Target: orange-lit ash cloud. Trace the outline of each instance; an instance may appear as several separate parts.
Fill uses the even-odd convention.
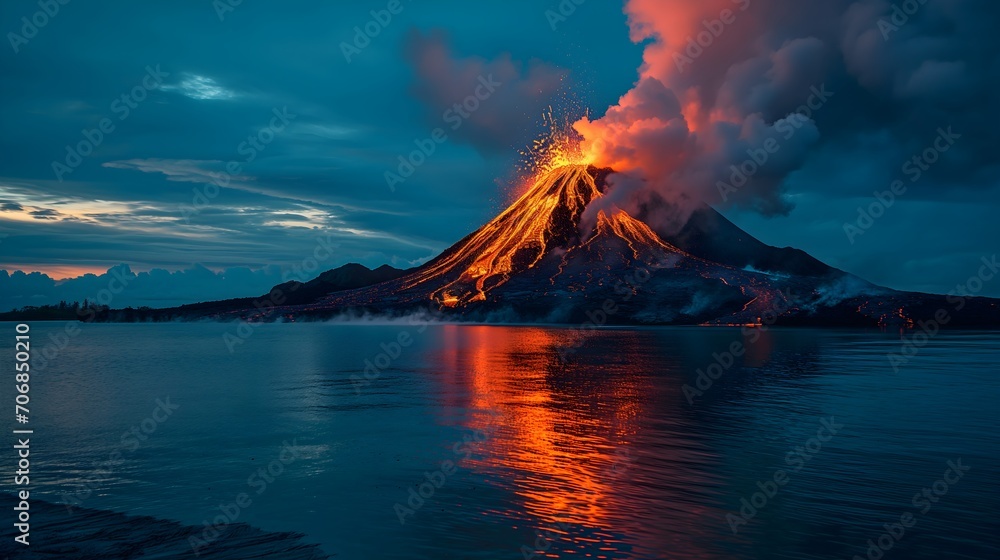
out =
[[[765,214],[787,213],[790,207],[781,195],[784,176],[802,165],[807,149],[819,138],[814,122],[795,114],[798,136],[783,144],[784,153],[769,162],[770,167],[729,199],[720,200],[719,183],[730,178],[732,165],[745,161],[748,151],[779,135],[795,107],[776,113],[766,106],[782,96],[801,96],[800,104],[809,94],[809,87],[801,82],[816,72],[798,72],[799,66],[817,61],[822,48],[807,38],[779,43],[776,48],[759,40],[768,13],[753,0],[629,0],[625,7],[633,42],[647,42],[636,85],[600,118],[583,117],[572,125],[583,138],[582,148],[591,164],[616,169],[620,174],[609,181],[620,192],[606,200],[631,210],[654,194],[677,206],[680,215],[704,202],[720,206],[724,202],[751,207]],[[767,98],[755,105],[754,94]]]

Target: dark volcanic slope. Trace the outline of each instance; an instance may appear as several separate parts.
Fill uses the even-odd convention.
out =
[[[311,303],[322,297],[335,292],[365,287],[399,278],[407,272],[384,264],[373,271],[360,264],[352,263],[338,268],[325,272],[315,279],[305,283],[294,281],[281,284],[272,289],[272,294],[279,290],[285,295],[288,305],[297,305]]]
[[[844,273],[825,264],[803,251],[792,248],[777,248],[764,244],[738,227],[711,207],[706,206],[695,211],[679,232],[657,231],[663,239],[693,254],[718,263],[739,268],[751,267],[756,270],[786,274],[819,277],[844,275]],[[642,213],[638,218],[656,224]]]

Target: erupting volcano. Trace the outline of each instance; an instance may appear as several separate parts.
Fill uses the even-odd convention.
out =
[[[561,271],[576,253],[606,244],[611,239],[622,241],[630,248],[636,262],[659,253],[683,254],[678,249],[664,242],[644,224],[618,209],[610,212],[601,209],[589,233],[583,222],[583,216],[590,203],[603,195],[600,185],[610,170],[598,170],[583,164],[569,164],[543,172],[525,194],[494,220],[459,243],[436,260],[406,279],[404,291],[427,286],[433,300],[449,307],[463,306],[471,303],[487,301],[488,293],[504,284],[514,276],[538,267],[545,268],[543,261],[558,259]],[[550,281],[554,285],[557,279],[553,276]]]
[[[557,124],[548,116],[549,134],[537,141],[528,156],[526,190],[498,216],[422,266],[404,272],[387,266],[372,270],[355,263],[325,273],[307,283],[287,282],[261,298],[210,302],[154,312],[148,319],[205,318],[257,321],[316,319],[369,314],[394,317],[415,313],[454,321],[586,324],[605,325],[666,324],[758,326],[764,324],[910,327],[956,305],[943,296],[900,292],[878,286],[831,267],[796,249],[771,247],[753,238],[706,204],[692,210],[686,200],[683,224],[665,223],[663,216],[677,217],[676,207],[660,195],[647,196],[642,204],[628,203],[633,214],[619,207],[609,180],[617,170],[592,166],[596,144],[584,142],[570,124]],[[951,326],[996,326],[1000,312],[997,300],[963,297],[963,304],[951,314]]]
[[[592,203],[603,197],[611,171],[573,162],[542,168],[528,190],[499,216],[427,264],[399,280],[366,290],[333,295],[319,302],[322,307],[340,307],[425,304],[460,315],[484,318],[496,313],[520,320],[573,321],[584,319],[587,309],[611,300],[611,307],[629,310],[611,322],[644,317],[650,322],[671,322],[683,317],[685,322],[699,322],[716,318],[705,313],[716,302],[738,307],[739,313],[726,320],[756,324],[768,305],[788,297],[763,274],[754,274],[699,258],[666,241],[648,225],[613,205],[601,204],[598,210],[587,212]]]

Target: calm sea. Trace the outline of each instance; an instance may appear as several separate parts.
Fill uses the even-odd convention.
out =
[[[902,350],[901,334],[826,330],[776,330],[747,337],[737,329],[673,328],[607,330],[590,334],[559,328],[396,324],[270,324],[237,332],[235,324],[84,325],[61,349],[47,343],[62,323],[32,323],[31,484],[33,498],[202,526],[222,520],[249,524],[265,531],[295,531],[337,559],[676,558],[852,559],[995,558],[1000,551],[1000,413],[1000,334],[971,332],[939,334],[894,369],[887,356]],[[14,428],[13,372],[0,392],[7,435]],[[13,492],[14,453],[0,455],[1,491]],[[13,364],[14,324],[0,324],[11,350],[0,349],[5,363]],[[206,532],[203,552],[227,545],[225,522],[219,539]],[[33,541],[44,542],[45,532],[32,531]]]

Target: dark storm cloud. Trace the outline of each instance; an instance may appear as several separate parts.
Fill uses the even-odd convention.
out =
[[[504,151],[510,153],[522,148],[534,137],[539,118],[546,107],[552,105],[569,72],[540,60],[516,61],[506,52],[492,61],[476,56],[462,57],[453,52],[445,32],[436,31],[427,35],[414,30],[407,39],[405,51],[416,72],[416,82],[413,87],[414,95],[430,109],[430,123],[483,151]]]
[[[834,147],[856,165],[881,167],[886,173],[902,179],[902,163],[930,148],[942,128],[962,137],[939,161],[923,171],[925,180],[914,182],[913,189],[933,197],[936,191],[958,188],[993,191],[997,186],[996,175],[1000,159],[995,147],[1000,141],[1000,45],[995,36],[995,23],[1000,17],[1000,4],[974,0],[947,2],[926,2],[911,16],[901,16],[901,5],[910,10],[910,4],[873,0],[849,4],[843,11],[833,36],[822,37],[836,54],[829,61],[829,87],[838,91],[839,98],[817,116],[827,146]],[[881,136],[881,150],[867,150],[866,140]],[[816,173],[816,189],[834,188]]]
[[[684,84],[698,87],[703,99],[716,95],[728,100],[745,114],[759,113],[767,123],[784,117],[806,102],[811,86],[823,84],[834,94],[831,101],[811,115],[820,133],[820,145],[805,162],[803,173],[814,190],[856,194],[873,190],[865,181],[833,185],[844,173],[832,177],[824,171],[829,165],[876,170],[881,176],[903,179],[902,164],[932,146],[941,129],[961,135],[961,139],[935,163],[922,170],[922,179],[912,187],[928,196],[950,189],[994,190],[997,186],[996,175],[1000,157],[995,147],[1000,140],[1000,45],[995,36],[995,22],[1000,20],[1000,4],[976,0],[891,2],[879,0],[825,2],[821,4],[779,0],[751,5],[753,49],[709,48],[704,56],[716,59],[692,64]],[[718,84],[717,90],[699,84]],[[746,50],[760,54],[747,57]]]

